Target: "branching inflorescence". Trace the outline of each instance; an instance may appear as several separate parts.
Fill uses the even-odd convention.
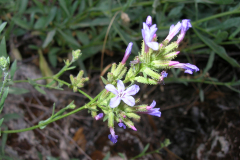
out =
[[[143,24],[142,34],[143,40],[141,53],[130,62],[130,67],[129,71],[125,65],[131,51],[133,44],[132,42],[129,43],[122,61],[117,65],[116,63],[112,64],[111,71],[107,75],[107,79],[101,77],[105,85],[105,89],[94,105],[90,106],[92,115],[97,121],[104,116],[104,121],[108,120],[108,125],[110,129],[110,133],[108,137],[113,143],[117,142],[118,137],[115,133],[114,128],[114,122],[117,122],[119,127],[126,129],[126,126],[136,131],[137,131],[131,119],[139,120],[140,118],[139,114],[147,114],[159,117],[161,116],[160,108],[153,108],[157,105],[154,99],[151,105],[144,104],[136,105],[139,100],[132,97],[139,92],[140,87],[133,83],[136,81],[140,83],[154,85],[162,83],[168,74],[164,69],[175,68],[180,68],[185,69],[185,73],[192,74],[200,69],[194,65],[187,63],[181,63],[177,61],[171,61],[180,53],[177,49],[179,44],[183,39],[187,31],[191,26],[190,20],[185,19],[170,27],[169,33],[165,40],[161,43],[158,43],[156,34],[157,28],[156,24],[152,24],[152,17],[148,16],[146,20]],[[181,31],[176,42],[169,43],[179,32]],[[104,112],[97,115],[97,106]],[[129,82],[132,82],[126,89],[124,84]]]

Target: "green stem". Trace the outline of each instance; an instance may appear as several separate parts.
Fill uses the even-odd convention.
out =
[[[93,100],[93,98],[83,91],[79,89],[77,90],[91,100]]]
[[[53,122],[63,118],[71,115],[86,108],[86,106],[83,106],[75,110],[61,116],[57,117],[56,118],[49,121],[45,123],[39,124],[35,126],[27,128],[16,130],[12,130],[0,131],[3,133],[18,133],[28,131],[39,128],[40,127],[45,126]]]
[[[40,78],[34,79],[31,81],[35,81],[47,79],[53,79],[53,77],[42,77]],[[29,82],[29,80],[17,80],[15,81],[11,81],[14,83],[20,83],[25,82]]]

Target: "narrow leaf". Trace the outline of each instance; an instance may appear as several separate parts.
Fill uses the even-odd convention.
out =
[[[46,94],[46,92],[38,86],[33,87],[39,92],[43,94]]]
[[[1,99],[0,104],[0,114],[3,108],[4,104],[4,103],[7,97],[8,93],[9,87],[8,87],[4,89],[4,92]]]
[[[64,0],[58,0],[60,4],[60,5],[68,16],[70,16],[70,13],[68,9],[67,8],[66,1]]]
[[[51,30],[53,31],[48,32],[47,36],[42,46],[42,48],[46,48],[50,42],[52,42],[54,35],[55,37],[56,30]]]
[[[22,14],[26,9],[28,4],[28,0],[20,0],[22,1],[18,1],[20,2],[19,13],[20,14]]]
[[[222,58],[232,65],[234,67],[240,67],[240,66],[236,60],[228,56],[224,48],[217,44],[215,42],[199,33],[195,28],[194,30],[195,32],[200,39],[210,48]]]
[[[29,24],[25,21],[20,19],[21,18],[13,17],[12,19],[15,23],[16,24],[21,27],[27,30],[29,30],[31,28]]]
[[[7,23],[8,22],[3,22],[0,26],[0,34],[5,27]]]
[[[1,41],[0,46],[0,56],[3,56],[7,58],[8,53],[7,55],[6,45],[5,36],[4,36]]]
[[[80,47],[80,44],[72,37],[74,36],[65,33],[61,30],[58,30],[58,31],[63,37],[66,41],[66,42],[74,45],[78,47]]]
[[[10,79],[12,80],[17,69],[17,62],[15,59],[11,66],[10,73]]]

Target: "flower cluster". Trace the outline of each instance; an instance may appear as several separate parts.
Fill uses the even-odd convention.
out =
[[[146,20],[143,24],[142,34],[143,40],[141,53],[132,61],[130,62],[131,66],[129,70],[125,66],[127,60],[131,52],[133,44],[132,42],[129,43],[122,60],[119,64],[113,63],[110,71],[107,75],[107,79],[101,77],[106,88],[98,99],[97,103],[91,106],[91,112],[93,117],[97,120],[101,119],[104,116],[103,121],[108,120],[108,125],[110,129],[110,133],[108,137],[113,143],[117,142],[119,136],[115,134],[114,127],[114,123],[117,122],[119,127],[125,129],[128,127],[137,132],[137,130],[131,119],[139,120],[140,118],[139,114],[146,114],[154,116],[161,117],[160,108],[155,108],[156,104],[155,99],[150,105],[144,104],[136,105],[139,101],[139,99],[134,99],[134,95],[138,93],[140,89],[139,85],[134,84],[136,80],[139,83],[155,85],[164,82],[164,78],[167,78],[168,73],[163,69],[176,68],[185,69],[185,73],[191,74],[200,70],[198,67],[192,64],[186,63],[181,63],[177,61],[171,61],[181,52],[177,50],[178,46],[183,39],[188,29],[192,27],[189,19],[185,19],[175,25],[171,25],[168,36],[160,43],[157,42],[157,37],[156,32],[158,29],[156,24],[152,24],[152,17],[148,16]],[[180,32],[177,41],[170,43],[169,42]],[[96,110],[98,106],[104,112],[97,114]],[[125,88],[125,83],[131,82],[130,86]],[[163,70],[160,73],[159,70]],[[123,78],[125,74],[125,78]]]

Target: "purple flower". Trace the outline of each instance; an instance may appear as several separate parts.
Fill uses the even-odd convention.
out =
[[[123,128],[126,129],[126,125],[124,123],[120,122],[119,124],[118,122],[118,126]]]
[[[103,117],[103,113],[99,113],[96,117],[95,115],[95,119],[98,120],[102,118]]]
[[[114,143],[118,142],[117,141],[118,135],[115,135],[115,132],[113,128],[110,128],[110,133],[112,133],[108,135],[108,138]]]
[[[152,24],[152,17],[150,16],[148,16],[146,20],[146,24],[150,27]]]
[[[191,26],[192,28],[192,26],[189,19],[186,19],[182,20],[182,25],[181,32],[178,38],[177,43],[179,44],[183,39],[184,38],[187,31]]]
[[[182,27],[182,25],[179,21],[175,26],[173,25],[170,26],[170,28],[168,36],[167,35],[166,40],[171,41],[174,36],[179,32]]]
[[[167,71],[162,71],[161,74],[164,78],[166,78],[168,74],[168,73],[165,72]]]
[[[145,46],[145,52],[147,53],[149,48],[148,47],[152,48],[154,50],[158,50],[159,46],[160,45],[156,42],[152,41],[157,30],[156,25],[157,24],[155,24],[150,27],[149,28],[147,24],[143,22],[142,36],[144,40]]]
[[[122,81],[120,80],[118,80],[117,83],[117,89],[111,84],[107,84],[104,88],[116,95],[115,97],[110,100],[110,104],[109,104],[111,108],[114,108],[117,107],[120,103],[122,99],[126,104],[130,106],[134,106],[135,104],[135,99],[130,95],[135,95],[140,89],[141,88],[137,85],[133,85],[125,90],[125,87]]]
[[[129,56],[130,56],[133,44],[131,41],[128,45],[127,50],[126,48],[125,54],[123,58],[121,63],[124,64],[125,64]]]
[[[183,73],[193,74],[193,72],[195,72],[199,71],[199,68],[196,66],[192,64],[188,63],[180,63],[172,65],[174,68],[181,68],[185,69],[185,72]]]
[[[145,112],[140,112],[143,113],[148,114],[154,116],[156,116],[160,117],[161,116],[161,112],[160,111],[159,112],[160,108],[154,108],[156,104],[156,101],[155,103],[154,99],[150,106],[148,106],[145,108],[149,111]]]

